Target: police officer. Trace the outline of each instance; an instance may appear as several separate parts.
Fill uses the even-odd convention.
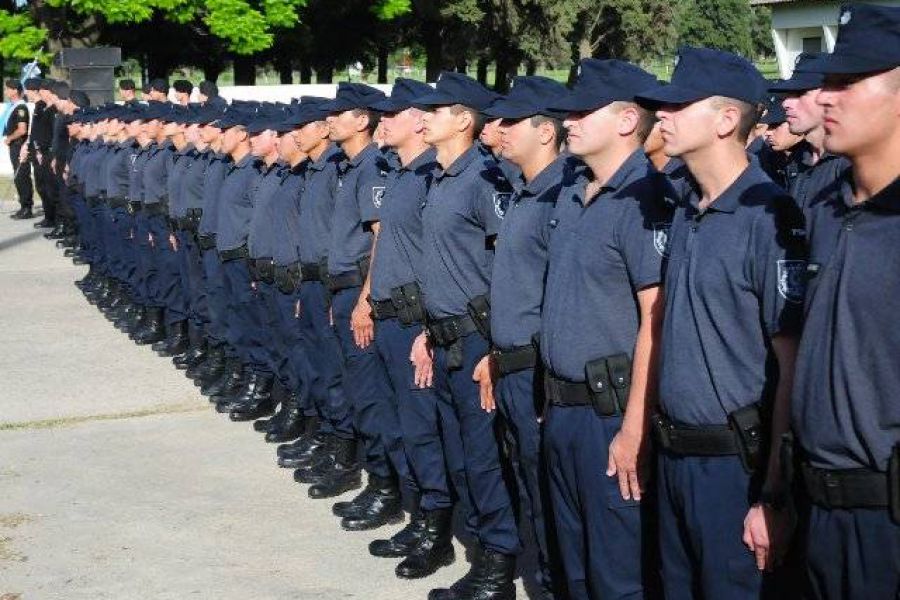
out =
[[[492,352],[475,367],[474,378],[480,382],[482,407],[490,412],[498,405],[512,436],[517,460],[521,507],[517,514],[530,517],[530,525],[537,541],[539,564],[537,579],[546,597],[552,597],[551,554],[548,542],[548,525],[545,520],[546,482],[541,476],[540,430],[539,425],[543,395],[536,391],[542,382],[536,374],[537,353],[532,340],[539,332],[547,265],[547,253],[553,213],[567,161],[558,154],[565,132],[562,126],[563,113],[549,108],[568,92],[564,85],[543,77],[521,77],[515,79],[509,96],[495,101],[486,112],[488,118],[499,120],[500,150],[504,159],[522,173],[521,185],[506,208],[498,239],[490,288]]]
[[[34,224],[35,228],[51,228],[55,227],[56,212],[55,208],[55,191],[50,163],[52,158],[50,154],[50,147],[52,139],[52,130],[55,111],[50,102],[52,80],[41,79],[32,81],[26,88],[31,87],[33,91],[28,92],[30,101],[34,103],[34,110],[27,148],[27,155],[33,166],[35,188],[41,198],[44,211],[44,218],[39,222]]]
[[[825,130],[824,126],[823,109],[816,101],[823,78],[822,74],[809,72],[806,67],[822,55],[802,53],[798,58],[791,79],[777,82],[768,90],[779,95],[784,109],[789,130],[794,134],[803,136],[808,145],[807,161],[804,169],[800,170],[789,190],[798,205],[803,209],[807,208],[820,191],[832,185],[849,163],[845,159],[827,151],[824,147]]]
[[[804,140],[802,135],[791,132],[785,112],[778,97],[772,97],[767,104],[765,112],[759,120],[768,126],[763,138],[771,150],[771,158],[767,165],[762,165],[769,176],[785,190],[790,191],[795,185],[797,178],[812,165],[813,157],[811,146]]]
[[[74,213],[67,187],[64,181],[64,172],[69,158],[70,148],[70,138],[67,125],[71,122],[71,115],[86,98],[83,92],[77,92],[73,101],[73,92],[65,81],[56,82],[55,89],[57,114],[55,115],[50,152],[51,152],[51,169],[54,174],[58,200],[58,221],[57,226],[49,237],[59,240],[56,246],[72,248],[75,241],[75,232]]]
[[[136,86],[134,80],[130,79],[121,79],[119,82],[119,90],[121,99],[125,105],[135,105],[139,103],[136,93]]]
[[[655,374],[662,315],[661,285],[665,235],[670,217],[665,198],[670,195],[664,177],[655,170],[644,153],[643,144],[653,125],[653,115],[635,102],[635,95],[657,84],[653,76],[625,61],[584,59],[580,64],[580,73],[571,94],[552,105],[567,111],[568,149],[585,163],[566,174],[549,230],[548,290],[571,289],[571,294],[547,293],[541,319],[540,351],[545,368],[544,383],[548,412],[545,416],[544,442],[556,527],[569,598],[654,596],[656,567],[652,545],[646,542],[653,530],[645,516],[653,497],[647,491],[648,416],[656,405]]]
[[[10,158],[14,173],[14,182],[21,208],[10,216],[14,219],[32,219],[33,194],[30,164],[26,161],[21,161],[20,156],[23,147],[28,138],[28,130],[30,123],[29,109],[22,99],[23,88],[21,83],[13,79],[6,79],[4,86],[5,96],[12,105],[4,131],[4,143],[8,146]]]
[[[489,350],[488,294],[493,253],[492,248],[512,188],[496,164],[485,160],[475,143],[484,121],[481,113],[498,97],[466,75],[445,72],[440,75],[434,91],[414,101],[429,109],[423,117],[426,142],[436,147],[440,169],[429,191],[423,213],[423,249],[422,286],[428,317],[428,334],[417,337],[411,354],[416,366],[416,383],[422,387],[434,386],[442,401],[449,402],[459,421],[464,452],[466,478],[479,547],[470,571],[449,589],[433,589],[428,598],[512,598],[515,594],[513,578],[520,545],[511,501],[503,480],[497,442],[494,436],[494,414],[481,409],[478,384],[472,378],[475,366]]]
[[[900,421],[894,394],[899,385],[895,354],[900,338],[896,320],[900,259],[897,242],[900,224],[900,8],[859,4],[842,9],[834,52],[808,65],[810,70],[824,74],[824,81],[815,101],[824,109],[824,151],[846,156],[852,166],[814,201],[807,218],[810,251],[805,325],[799,350],[791,422],[802,453],[802,484],[811,502],[806,548],[811,598],[825,599],[891,598],[900,590]]]
[[[170,87],[167,80],[161,78],[157,78],[150,81],[144,93],[145,97],[150,101],[161,102],[167,102]]]
[[[205,80],[198,85],[198,99],[200,103],[206,106],[214,107],[219,109],[223,109],[227,107],[227,101],[219,95],[219,91],[217,86],[213,81]]]
[[[692,175],[691,191],[677,208],[670,228],[668,265],[664,282],[666,301],[659,378],[660,414],[654,421],[660,448],[658,476],[660,542],[665,597],[676,598],[759,598],[764,572],[776,562],[785,528],[785,515],[772,496],[780,486],[779,450],[781,435],[787,428],[787,413],[802,298],[802,223],[792,212],[793,202],[747,157],[745,142],[758,117],[757,101],[768,84],[747,60],[721,51],[686,47],[681,50],[671,83],[641,96],[662,106],[658,111],[667,155],[681,157]]]
[[[186,107],[190,102],[190,97],[194,89],[193,84],[189,81],[182,79],[173,81],[172,87],[175,92],[176,103]]]

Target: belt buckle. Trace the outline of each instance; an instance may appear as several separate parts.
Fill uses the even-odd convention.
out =
[[[829,506],[834,508],[839,507],[843,504],[843,498],[842,489],[840,485],[839,479],[834,476],[834,474],[826,470],[822,470],[822,482],[825,499]]]

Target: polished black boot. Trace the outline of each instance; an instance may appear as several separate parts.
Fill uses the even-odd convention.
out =
[[[319,482],[312,485],[308,491],[309,497],[315,499],[331,498],[361,486],[361,477],[359,465],[357,459],[357,445],[355,439],[346,439],[336,438],[333,467]]]
[[[286,400],[282,402],[281,409],[270,422],[265,437],[266,443],[284,443],[299,438],[304,432],[308,426],[307,424],[309,420],[317,421],[315,416],[305,417],[299,405],[299,397],[291,392]]]
[[[408,556],[420,542],[426,530],[426,521],[424,512],[417,510],[411,516],[409,523],[397,533],[388,539],[375,539],[369,545],[369,553],[374,556],[385,558],[402,558]]]
[[[270,374],[258,376],[258,383],[255,389],[248,395],[237,400],[242,403],[232,409],[229,414],[229,420],[236,422],[245,422],[254,420],[271,415],[273,414],[278,401],[273,397],[272,393],[274,377]]]
[[[220,413],[229,413],[236,410],[249,409],[260,401],[271,402],[271,392],[273,384],[273,376],[269,374],[251,370],[249,376],[241,389],[232,394],[222,396],[216,399],[216,410]]]
[[[151,346],[158,356],[167,358],[183,353],[187,348],[189,342],[188,335],[187,320],[182,320],[170,324],[168,328],[168,336],[160,342]]]
[[[283,468],[300,469],[315,463],[321,455],[328,451],[329,435],[318,431],[318,426],[316,422],[316,429],[311,432],[307,431],[300,439],[293,443],[283,445],[278,448],[278,465]]]
[[[147,315],[145,327],[134,334],[134,340],[137,345],[150,345],[164,339],[165,335],[163,320],[164,314],[164,309],[160,307],[148,307],[146,311]]]
[[[194,380],[195,384],[201,385],[205,380],[209,379],[211,375],[221,371],[224,366],[225,354],[224,345],[220,344],[216,345],[211,345],[208,340],[206,344],[207,352],[205,358],[200,361],[189,366],[186,371],[186,377]]]
[[[413,547],[408,550],[405,559],[394,569],[397,577],[405,579],[417,579],[426,577],[432,574],[441,567],[452,564],[456,558],[452,542],[452,527],[453,511],[452,507],[423,512],[422,532],[411,533],[410,537],[416,538]]]
[[[220,376],[201,387],[201,394],[210,398],[210,401],[213,402],[227,394],[239,386],[243,387],[244,379],[244,372],[243,365],[238,358],[231,358],[226,361],[225,366]]]
[[[515,587],[514,583],[515,569],[515,556],[504,554],[488,549],[484,549],[477,555],[469,572],[460,580],[449,589],[443,588],[430,590],[428,600],[515,600]]]
[[[128,315],[124,315],[122,320],[116,323],[117,328],[128,334],[130,339],[134,339],[134,335],[143,328],[148,316],[147,306],[136,304],[134,308]]]
[[[56,226],[53,221],[49,221],[45,216],[42,220],[32,225],[36,229],[46,228],[51,229]]]
[[[63,226],[61,223],[57,223],[51,231],[44,234],[43,237],[50,240],[59,240],[65,237]]]
[[[188,324],[188,337],[189,343],[185,351],[173,356],[172,360],[173,364],[177,370],[186,370],[193,364],[205,360],[207,353],[207,342],[205,337],[202,333],[202,329],[198,326]]]
[[[341,512],[345,513],[341,521],[341,528],[350,531],[361,531],[375,529],[388,524],[400,523],[403,519],[402,500],[396,479],[391,477],[385,478],[375,476],[370,474],[368,486],[372,490],[368,497],[357,503],[353,503]]]

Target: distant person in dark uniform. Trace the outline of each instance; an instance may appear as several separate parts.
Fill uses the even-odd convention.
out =
[[[54,96],[51,91],[52,80],[42,79],[38,81],[38,86],[27,150],[29,158],[34,170],[34,185],[42,201],[44,212],[44,219],[35,224],[35,228],[55,228],[55,210],[56,190],[53,186],[53,180],[50,165],[51,159],[50,150],[55,109],[52,105]]]
[[[155,78],[149,84],[149,89],[145,94],[150,101],[164,102],[168,101],[169,85],[168,81],[160,78]]]
[[[30,116],[29,111],[22,98],[23,94],[23,88],[21,83],[14,79],[9,79],[5,81],[4,91],[7,98],[13,105],[4,129],[4,143],[8,146],[14,174],[14,181],[20,205],[20,209],[10,217],[14,219],[32,219],[33,192],[30,174],[30,167],[27,161],[20,161],[20,153],[28,137]]]
[[[178,104],[186,106],[189,104],[191,94],[194,88],[193,84],[189,81],[181,79],[183,80],[177,80],[172,84],[175,91],[176,101]]]
[[[119,82],[119,89],[121,98],[124,104],[131,106],[139,103],[136,92],[136,86],[134,80],[130,79],[121,79]]]
[[[226,108],[228,104],[226,100],[219,95],[219,90],[217,86],[213,81],[205,80],[198,85],[198,100],[203,105],[218,108]]]

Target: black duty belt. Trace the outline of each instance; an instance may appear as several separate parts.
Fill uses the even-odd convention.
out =
[[[122,208],[128,206],[129,202],[127,198],[121,197],[108,197],[107,200],[108,206],[111,208]]]
[[[159,202],[155,203],[145,204],[143,210],[146,215],[151,216],[168,216],[168,207],[167,203]]]
[[[299,261],[288,265],[283,266],[279,265],[274,266],[274,283],[277,287],[279,291],[285,294],[294,294],[298,289],[301,278],[301,267]]]
[[[477,331],[474,321],[469,315],[460,315],[437,319],[429,319],[427,326],[428,334],[431,341],[435,346],[446,348],[452,346],[462,338]]]
[[[185,216],[181,217],[177,217],[172,219],[172,223],[175,229],[181,231],[196,231],[198,224],[196,220],[189,216]]]
[[[324,281],[331,293],[355,287],[359,287],[363,285],[365,277],[359,269],[335,275],[328,274]]]
[[[130,214],[136,214],[142,210],[142,203],[139,201],[129,201],[128,204],[127,209]]]
[[[375,320],[385,320],[395,318],[399,315],[391,299],[377,301],[369,298],[369,303],[372,309],[372,315]]]
[[[735,431],[727,425],[698,427],[681,425],[674,423],[665,415],[660,414],[653,416],[653,425],[655,436],[662,449],[681,456],[722,456],[739,455],[741,450]]]
[[[249,251],[246,244],[240,246],[240,247],[228,250],[220,251],[219,255],[221,262],[227,262],[238,259],[244,259],[249,258]]]
[[[87,205],[91,208],[95,208],[103,204],[103,199],[98,196],[91,196],[86,198]]]
[[[887,473],[866,469],[848,469],[842,470],[820,469],[806,463],[802,465],[803,484],[810,499],[813,503],[828,509],[873,508],[886,508],[890,505],[889,478]]]
[[[610,417],[620,414],[619,409],[612,395],[598,396],[594,395],[586,382],[575,382],[559,378],[549,373],[544,374],[544,388],[547,404],[560,407],[592,406],[599,416]]]
[[[260,281],[267,284],[271,284],[275,283],[275,267],[273,259],[270,257],[264,257],[262,258],[250,259],[249,264],[252,278],[257,281]]]
[[[300,266],[300,270],[302,277],[302,281],[317,281],[321,282],[324,278],[323,273],[326,273],[327,269],[328,268],[318,263],[302,263]]]
[[[502,376],[530,369],[535,367],[537,363],[537,352],[534,346],[532,344],[515,347],[505,350],[497,348],[493,349],[492,353],[500,375]]]
[[[216,234],[211,234],[209,235],[202,235],[198,236],[198,245],[200,249],[204,251],[216,248]]]

